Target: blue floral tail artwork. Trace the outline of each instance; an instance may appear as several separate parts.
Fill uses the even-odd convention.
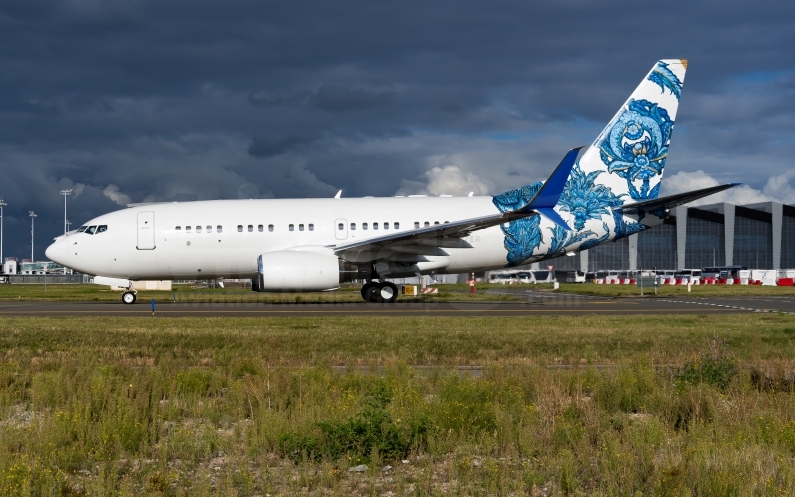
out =
[[[550,196],[542,205],[532,205],[535,196],[543,191],[541,182],[494,196],[493,203],[503,213],[524,208],[534,210],[538,214],[502,225],[508,266],[518,266],[533,256],[537,259],[553,257],[572,250],[584,250],[604,242],[638,233],[649,226],[622,214],[622,205],[658,198],[688,62],[682,59],[659,60],[595,140],[570,167],[566,181],[548,181],[550,191],[555,192],[555,200]],[[568,213],[567,219],[561,218],[560,213]],[[661,212],[657,218],[662,219],[666,214]],[[553,221],[552,228],[546,220]]]
[[[663,174],[668,155],[677,111],[681,96],[687,65],[687,60],[671,59],[657,62],[595,141],[584,153],[578,164],[586,175],[598,170],[606,172],[595,181],[611,189],[624,202],[635,202],[659,197]]]

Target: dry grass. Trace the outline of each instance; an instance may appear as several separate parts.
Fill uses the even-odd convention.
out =
[[[794,317],[782,315],[712,315],[708,316],[512,318],[286,318],[238,319],[28,318],[0,319],[0,495],[563,495],[685,495],[783,495],[795,493]],[[482,364],[482,376],[455,373],[454,365]],[[347,471],[360,462],[368,466],[361,474]],[[333,366],[353,366],[347,373]]]

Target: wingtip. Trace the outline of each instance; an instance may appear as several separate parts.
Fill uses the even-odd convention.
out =
[[[729,183],[730,187],[735,187],[740,186],[744,183],[736,182],[731,182],[733,183]]]

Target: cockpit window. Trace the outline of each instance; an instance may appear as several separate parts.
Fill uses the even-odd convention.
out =
[[[85,226],[81,226],[78,230],[77,232],[80,233],[84,232],[89,227]]]
[[[99,225],[96,231],[97,234],[102,233],[107,231],[107,225]]]
[[[85,232],[87,234],[92,235],[95,233],[96,227],[97,226],[91,226],[87,228]]]

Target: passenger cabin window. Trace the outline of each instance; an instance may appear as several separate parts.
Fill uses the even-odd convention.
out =
[[[258,232],[263,232],[264,230],[264,225],[260,224],[259,226],[258,224]]]
[[[314,224],[310,223],[308,226],[308,230],[310,231],[314,231]]]
[[[191,232],[191,228],[190,226],[186,226],[185,230],[187,233]]]
[[[181,231],[181,226],[176,226],[175,229],[175,231]]]
[[[340,231],[344,230],[344,223],[339,223],[338,226],[338,230]],[[84,227],[80,229],[82,230],[86,227]]]
[[[213,226],[209,225],[205,227],[207,228],[206,229],[207,233],[212,233],[212,227]]]
[[[237,228],[238,232],[243,232],[243,225],[238,225]]]
[[[383,229],[388,230],[389,228],[389,224],[388,222],[384,222],[383,225]]]
[[[294,226],[293,224],[289,224],[288,228],[290,232],[294,231]]]
[[[376,230],[378,229],[379,225],[377,222],[374,222],[373,225],[373,229]]]
[[[85,232],[88,227],[86,226],[82,226],[78,229],[78,233]],[[180,227],[176,228],[179,229],[179,228]]]
[[[96,229],[96,226],[91,226],[84,232],[90,235],[93,235]]]
[[[436,222],[435,220],[434,225],[439,225],[440,224],[437,220]]]
[[[368,228],[368,223],[362,223],[362,230],[367,230]]]
[[[201,233],[202,231],[202,227],[200,226],[196,226],[196,233]]]
[[[416,229],[420,228],[420,224],[419,222],[415,222],[414,224],[414,228]]]
[[[394,229],[399,229],[399,226],[400,228],[399,222],[394,222]]]
[[[223,227],[221,225],[217,225],[219,226],[216,226],[216,229],[217,233],[221,233],[223,231]]]
[[[97,234],[102,233],[107,231],[107,225],[99,225],[96,232]]]
[[[430,223],[427,221],[424,222],[424,227],[426,227],[430,226]]]
[[[269,232],[273,232],[274,230],[274,226],[273,224],[269,224],[268,226],[268,230]]]
[[[253,232],[253,225],[248,225],[248,232]]]
[[[356,223],[351,223],[350,225],[350,229],[352,230],[356,230]]]
[[[304,224],[299,224],[299,231],[304,231]]]

